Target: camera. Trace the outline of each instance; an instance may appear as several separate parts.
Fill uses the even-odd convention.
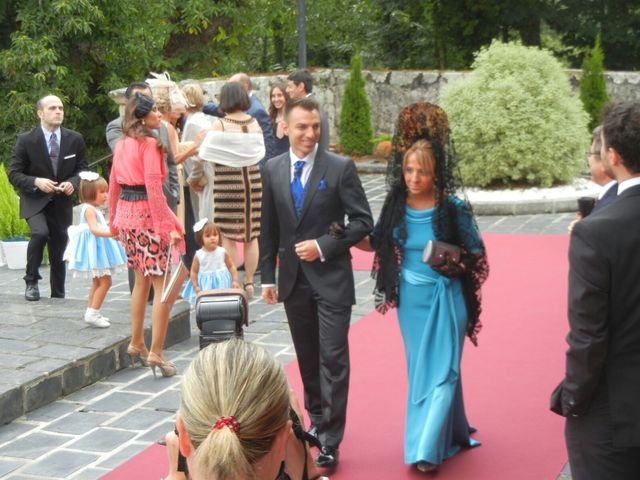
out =
[[[200,292],[196,298],[195,308],[197,325],[200,330],[199,345],[201,349],[212,343],[225,341],[233,337],[243,338],[243,326],[248,325],[248,303],[244,289],[220,289]]]

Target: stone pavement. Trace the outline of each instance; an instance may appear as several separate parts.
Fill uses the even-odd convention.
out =
[[[81,322],[88,288],[85,281],[71,278],[67,279],[67,300],[48,299],[48,270],[42,268],[41,302],[26,303],[23,299],[23,272],[0,268],[0,307],[4,310],[0,316],[0,364],[4,367],[0,382],[0,397],[21,387],[18,397],[27,413],[0,428],[0,477],[12,480],[97,479],[139,453],[172,429],[178,402],[180,376],[154,379],[149,370],[142,368],[124,368],[128,359],[124,353],[128,340],[128,287],[125,275],[116,276],[103,310],[114,324],[108,329],[92,329]],[[250,325],[245,331],[245,338],[263,345],[284,363],[291,361],[295,356],[282,305],[269,306],[260,301],[258,292],[250,304]],[[488,233],[565,234],[567,226],[574,217],[573,213],[513,216],[480,216],[478,220],[481,232]],[[166,356],[177,364],[178,372],[183,372],[198,350],[198,332],[193,320],[189,326],[188,305],[183,301],[174,306],[172,345],[166,349]],[[356,322],[374,308],[371,293],[373,285],[368,272],[355,272],[357,304],[354,308],[352,322]],[[377,175],[363,175],[362,180],[376,218],[385,195],[383,178]],[[557,480],[570,480],[569,471],[563,471]],[[59,395],[74,392],[54,401]],[[0,415],[8,415],[2,408]]]

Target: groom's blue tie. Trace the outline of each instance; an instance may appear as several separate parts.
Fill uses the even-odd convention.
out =
[[[295,213],[297,218],[300,218],[301,215],[304,197],[304,188],[302,184],[301,177],[305,161],[299,160],[294,163],[294,176],[293,180],[291,184],[291,191]]]

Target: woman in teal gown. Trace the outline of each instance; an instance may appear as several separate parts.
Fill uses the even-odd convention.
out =
[[[473,430],[468,423],[465,412],[461,387],[460,364],[465,334],[475,343],[480,326],[480,285],[488,274],[485,250],[469,205],[454,195],[458,183],[455,176],[446,114],[440,107],[426,103],[409,105],[401,111],[394,139],[394,156],[389,168],[388,182],[389,190],[378,222],[370,238],[370,244],[376,252],[373,270],[376,281],[376,306],[382,312],[397,306],[399,323],[404,343],[408,373],[408,391],[405,436],[405,463],[415,465],[422,472],[432,471],[462,448],[480,445],[469,436]],[[462,247],[460,262],[448,261],[433,267],[422,261],[422,253],[429,240],[439,240]],[[366,239],[361,247],[368,248]]]

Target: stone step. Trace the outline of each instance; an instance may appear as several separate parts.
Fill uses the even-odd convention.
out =
[[[81,312],[86,308],[86,300],[42,298],[39,302],[26,302],[22,296],[0,293],[3,332],[0,341],[0,363],[4,368],[0,383],[0,424],[4,424],[73,392],[109,376],[115,372],[129,366],[130,358],[126,352],[130,339],[129,302],[124,300],[105,303],[102,313],[110,319],[111,327],[104,329],[93,328],[84,323]],[[167,347],[183,341],[190,337],[189,303],[180,299],[172,308],[166,342]],[[145,338],[148,346],[151,337],[150,318],[151,305],[147,309],[145,323]]]

